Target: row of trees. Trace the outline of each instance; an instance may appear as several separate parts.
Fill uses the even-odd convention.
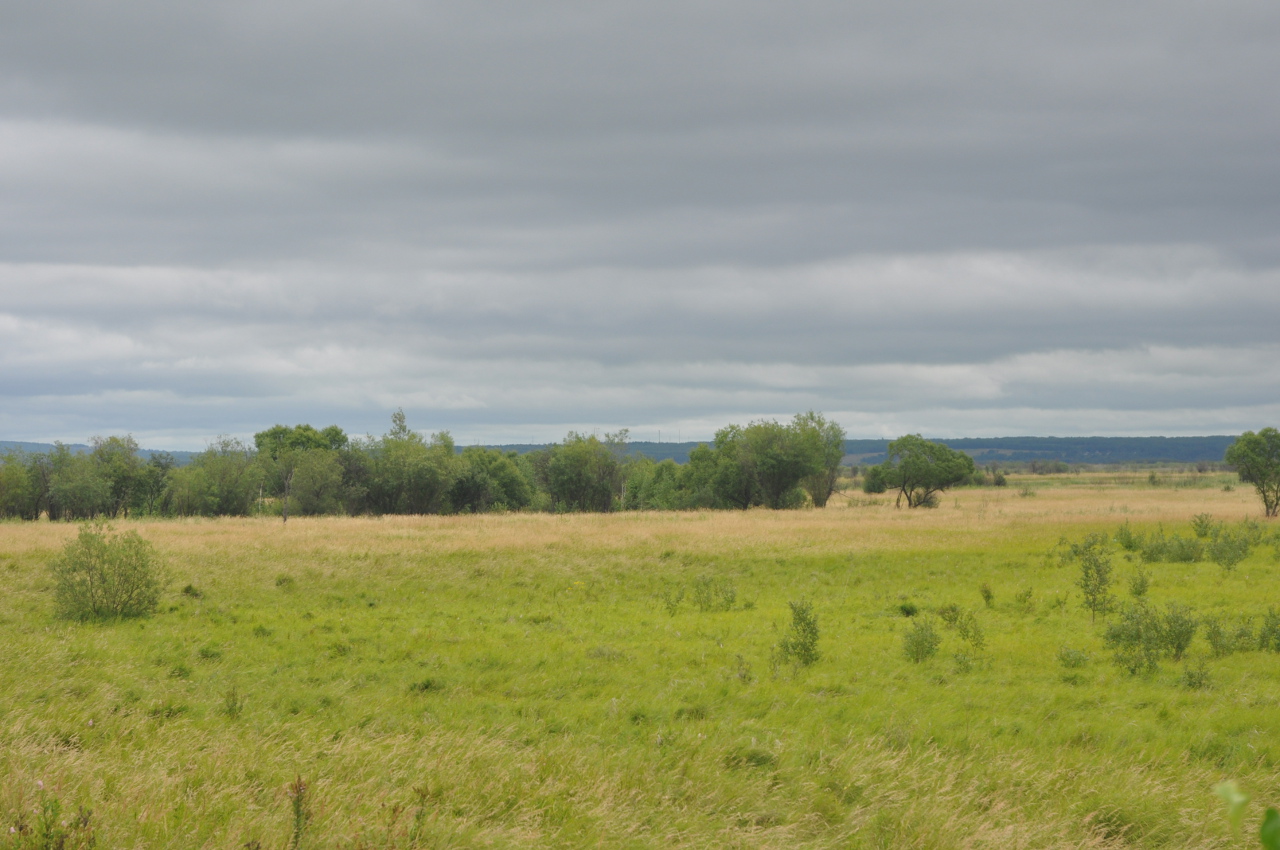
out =
[[[437,514],[513,510],[577,511],[784,508],[826,505],[838,482],[846,435],[840,426],[811,410],[785,423],[767,420],[722,428],[711,443],[697,446],[685,465],[628,454],[626,430],[602,437],[570,433],[562,443],[524,455],[479,447],[457,451],[447,431],[426,438],[408,428],[403,411],[396,412],[386,435],[351,440],[340,427],[275,426],[255,435],[252,446],[230,438],[218,439],[188,465],[178,466],[171,455],[156,452],[143,460],[132,437],[94,438],[91,451],[81,454],[57,444],[49,453],[0,455],[0,518],[76,520],[130,515],[235,516],[277,511],[286,521],[291,514]],[[896,490],[898,506],[934,507],[939,492],[980,478],[971,456],[915,434],[890,442],[885,463],[867,469],[862,488],[870,493]],[[1259,490],[1268,517],[1280,512],[1280,432],[1266,428],[1243,434],[1227,452],[1226,461]]]
[[[236,516],[278,511],[286,521],[290,515],[345,514],[433,514],[514,510],[591,511],[666,509],[824,506],[835,489],[843,454],[844,429],[814,412],[797,415],[791,422],[762,421],[721,429],[712,444],[697,447],[685,465],[628,454],[626,431],[598,436],[570,433],[562,443],[524,455],[475,446],[458,452],[447,431],[426,438],[409,428],[402,411],[396,412],[386,435],[353,440],[338,427],[275,426],[255,435],[253,445],[221,437],[182,467],[164,452],[142,458],[132,437],[95,438],[90,452],[77,454],[61,444],[48,453],[11,453],[0,458],[0,518],[75,520],[133,515]]]

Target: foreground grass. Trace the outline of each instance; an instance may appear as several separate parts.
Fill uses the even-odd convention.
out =
[[[1206,511],[1229,522],[1260,513],[1250,492],[1223,492],[1214,479],[1175,487],[1087,476],[947,494],[936,511],[895,511],[884,496],[810,512],[467,517],[129,523],[161,551],[176,578],[160,614],[143,621],[78,626],[53,619],[47,562],[76,529],[50,524],[0,524],[0,836],[49,797],[90,808],[100,847],[285,847],[294,829],[287,783],[302,775],[309,785],[303,847],[512,846],[727,847],[1225,847],[1234,845],[1210,787],[1232,777],[1262,800],[1280,801],[1280,656],[1254,651],[1210,660],[1201,635],[1186,661],[1134,678],[1114,667],[1054,546],[1129,521],[1134,529],[1188,533],[1190,516]],[[1206,613],[1259,616],[1280,601],[1280,563],[1267,545],[1228,575],[1212,563],[1152,565],[1152,602],[1179,601]],[[938,656],[916,665],[903,656],[904,602],[927,614],[950,602],[974,611],[987,637],[980,653],[946,629]],[[812,599],[820,623],[822,660],[806,670],[770,661],[790,617],[787,602]],[[702,612],[693,598],[700,577],[737,592],[731,609]],[[1193,691],[1181,685],[1185,667],[1205,663],[1213,686]],[[1064,669],[1056,660],[1063,645],[1089,655],[1084,668]],[[1132,566],[1117,556],[1118,594]]]

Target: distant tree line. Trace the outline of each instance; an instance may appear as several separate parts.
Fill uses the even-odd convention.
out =
[[[324,515],[446,514],[509,511],[607,512],[616,510],[790,508],[825,505],[837,486],[844,449],[844,429],[816,412],[801,413],[788,422],[765,420],[722,428],[711,443],[694,448],[686,465],[628,454],[628,431],[599,436],[570,432],[562,443],[524,454],[474,446],[458,452],[447,431],[424,437],[408,427],[403,411],[394,413],[389,431],[380,437],[350,438],[339,426],[277,425],[255,434],[253,443],[220,437],[184,466],[162,451],[144,460],[132,436],[95,438],[89,452],[79,453],[57,443],[49,452],[11,452],[0,456],[0,518],[75,520],[137,516],[243,516],[267,513],[281,516]]]

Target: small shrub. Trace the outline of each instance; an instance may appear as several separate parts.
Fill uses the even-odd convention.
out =
[[[1239,651],[1252,649],[1254,645],[1254,637],[1251,620],[1243,619],[1233,631],[1228,624],[1216,617],[1206,617],[1204,621],[1205,637],[1210,646],[1213,657],[1224,657]]]
[[[253,628],[252,633],[255,637],[264,638],[271,636],[273,634],[272,630],[262,624],[258,624]]]
[[[1211,515],[1207,513],[1200,513],[1193,517],[1192,522],[1192,528],[1197,538],[1208,538],[1214,531],[1217,524],[1213,519]]]
[[[1147,539],[1141,551],[1141,557],[1146,562],[1191,563],[1202,561],[1206,545],[1194,538],[1184,538],[1178,535],[1166,538],[1162,532],[1158,532]]]
[[[1150,573],[1139,567],[1129,579],[1129,589],[1130,595],[1137,599],[1141,599],[1145,597],[1149,589],[1150,583]]]
[[[1265,651],[1269,650],[1280,653],[1280,611],[1273,607],[1268,610],[1259,629],[1258,638],[1258,649]]]
[[[1095,620],[1098,613],[1106,613],[1112,608],[1113,598],[1109,591],[1112,579],[1112,568],[1110,554],[1103,548],[1105,539],[1098,536],[1090,536],[1077,552],[1081,573],[1076,585],[1081,589],[1085,607],[1091,612],[1091,620]],[[1073,552],[1078,547],[1072,546]]]
[[[1087,666],[1089,659],[1088,654],[1084,651],[1063,646],[1058,650],[1057,657],[1059,664],[1063,667],[1069,669],[1078,669]]]
[[[1165,645],[1175,661],[1181,660],[1186,650],[1190,645],[1199,626],[1199,622],[1188,607],[1170,602],[1161,620],[1161,634]]]
[[[181,593],[184,595],[194,599],[201,599],[205,594],[192,584],[188,584],[182,589]]]
[[[111,527],[100,522],[81,526],[77,539],[68,543],[62,554],[49,565],[54,581],[55,605],[59,615],[69,619],[82,620],[140,617],[155,613],[166,581],[153,547],[133,531],[113,535]]]
[[[913,602],[904,602],[897,607],[902,616],[910,618],[916,616],[919,609]]]
[[[994,600],[994,593],[988,582],[984,582],[979,589],[980,594],[986,607],[992,607]]]
[[[915,663],[921,663],[935,655],[941,642],[941,638],[934,627],[932,621],[927,618],[917,618],[912,621],[912,627],[904,634],[904,653],[909,660]]]
[[[962,609],[958,605],[951,603],[938,608],[937,612],[939,616],[947,626],[955,627],[962,613]]]
[[[1127,520],[1125,523],[1118,528],[1114,538],[1116,543],[1123,549],[1130,552],[1139,551],[1142,547],[1144,543],[1144,536],[1133,532]]]
[[[1035,607],[1034,600],[1034,593],[1032,587],[1027,587],[1020,591],[1015,596],[1015,605],[1018,610],[1023,613],[1032,613]]]
[[[779,643],[777,649],[780,660],[793,662],[799,666],[810,666],[820,659],[820,653],[817,647],[819,636],[818,621],[809,601],[789,602],[792,615],[792,621],[788,632]]]
[[[701,576],[695,579],[693,597],[695,605],[703,612],[731,610],[736,601],[737,593],[735,585],[727,579],[716,580],[709,576]]]
[[[1250,550],[1250,540],[1246,533],[1234,534],[1224,531],[1214,537],[1208,546],[1208,553],[1210,560],[1217,564],[1226,572],[1232,572],[1237,565],[1248,557]]]
[[[985,648],[985,637],[977,618],[972,612],[964,611],[956,621],[956,628],[961,638],[967,642],[976,650],[981,650]]]
[[[966,674],[972,671],[974,664],[974,659],[966,653],[956,653],[953,657],[953,669],[956,674]]]
[[[1158,667],[1158,662],[1165,645],[1160,617],[1147,605],[1140,603],[1125,607],[1118,620],[1107,627],[1104,637],[1106,645],[1115,650],[1114,662],[1133,676],[1141,672],[1154,672]]]
[[[1196,667],[1189,667],[1185,669],[1181,678],[1182,685],[1188,689],[1193,690],[1201,690],[1211,688],[1211,676],[1205,662],[1201,661]]]
[[[240,695],[237,688],[233,685],[224,693],[223,713],[230,719],[235,720],[241,715],[244,707],[244,703],[243,699]]]

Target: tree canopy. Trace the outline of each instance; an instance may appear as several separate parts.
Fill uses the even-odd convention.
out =
[[[1241,481],[1254,485],[1263,502],[1266,517],[1275,517],[1280,509],[1280,432],[1270,426],[1256,432],[1245,432],[1226,450],[1225,461],[1237,471]]]
[[[909,508],[937,506],[937,493],[963,482],[976,471],[975,463],[969,455],[952,449],[944,444],[927,440],[916,434],[904,436],[888,444],[888,459],[878,467],[877,478],[899,491],[896,504],[900,508],[904,498]]]

